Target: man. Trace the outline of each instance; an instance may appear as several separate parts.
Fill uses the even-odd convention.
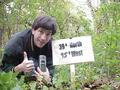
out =
[[[46,81],[51,81],[51,77],[53,74],[53,69],[54,69],[52,65],[52,53],[51,44],[52,34],[53,36],[56,32],[56,22],[52,17],[48,16],[38,16],[40,17],[36,18],[32,26],[32,29],[29,29],[15,34],[8,42],[5,48],[5,49],[2,61],[2,70],[8,72],[8,71],[12,71],[16,72],[20,74],[25,74],[27,77],[27,74],[32,72],[31,77],[33,73],[35,77],[38,77],[42,75]],[[39,66],[39,56],[42,55],[46,56],[46,63],[47,69],[46,67],[46,72],[42,72]]]

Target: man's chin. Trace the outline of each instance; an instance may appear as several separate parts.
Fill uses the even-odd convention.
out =
[[[43,44],[39,45],[36,46],[39,48],[41,48],[45,45]]]

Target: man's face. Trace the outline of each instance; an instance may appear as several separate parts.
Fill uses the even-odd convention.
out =
[[[41,48],[51,39],[52,35],[52,31],[51,30],[47,30],[43,28],[39,28],[36,30],[32,29],[32,33],[34,36],[34,43],[37,47]]]

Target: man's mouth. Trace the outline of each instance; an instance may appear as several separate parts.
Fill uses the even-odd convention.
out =
[[[45,42],[41,41],[39,41],[40,46],[41,45],[44,45]]]

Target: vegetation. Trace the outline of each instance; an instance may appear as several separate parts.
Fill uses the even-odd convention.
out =
[[[120,3],[118,2],[114,2],[111,0],[111,3],[102,3],[99,8],[95,9],[91,7],[91,3],[89,3],[93,16],[94,22],[94,28],[91,28],[91,21],[87,19],[85,13],[81,11],[78,8],[78,12],[75,14],[72,12],[73,4],[68,1],[70,0],[13,0],[2,0],[4,1],[0,1],[0,53],[0,59],[2,58],[2,54],[6,43],[13,33],[23,30],[30,27],[35,17],[40,14],[45,14],[53,16],[56,18],[58,25],[58,31],[56,35],[55,34],[54,39],[58,39],[76,37],[86,35],[91,35],[92,37],[93,47],[95,59],[95,62],[92,62],[76,64],[76,72],[74,85],[71,85],[74,83],[71,83],[70,78],[70,74],[69,65],[56,66],[56,69],[54,77],[53,82],[56,85],[49,87],[52,90],[86,90],[84,89],[92,90],[96,89],[103,90],[119,90],[120,88],[120,37]],[[16,79],[16,74],[11,73],[13,72],[7,73],[1,72],[0,75],[0,86],[1,90],[25,90],[29,87],[23,82],[23,78],[19,80]],[[31,86],[32,90],[35,90],[34,85],[36,84],[32,82]],[[45,85],[44,90],[48,89]],[[104,1],[106,0],[101,0]]]

